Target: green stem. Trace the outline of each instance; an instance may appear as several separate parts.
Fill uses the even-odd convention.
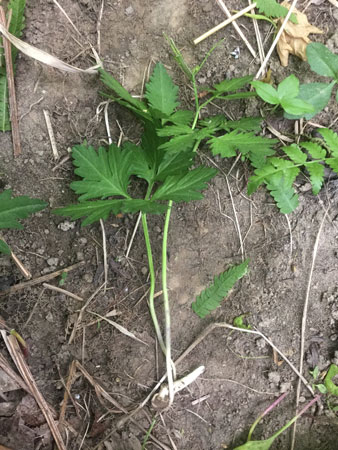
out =
[[[166,360],[166,367],[168,380],[169,398],[169,407],[173,402],[174,397],[173,384],[173,371],[171,357],[171,327],[170,308],[168,295],[167,280],[167,249],[168,233],[171,211],[173,202],[171,199],[168,204],[168,208],[166,214],[164,228],[163,232],[162,251],[162,282],[163,298],[165,321],[165,338],[166,354],[165,352]]]
[[[147,432],[144,439],[141,450],[146,450],[146,445],[151,433],[153,428],[156,423],[156,419],[154,418],[151,423],[150,427]]]
[[[155,273],[153,258],[150,239],[146,213],[142,213],[142,225],[143,229],[148,261],[150,279],[149,304],[149,308],[158,341],[163,352],[166,353],[166,349],[157,317],[154,302],[154,298],[156,278]],[[147,201],[150,197],[153,186],[152,182],[148,187],[145,198]]]

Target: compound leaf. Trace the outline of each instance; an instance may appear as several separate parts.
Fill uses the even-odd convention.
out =
[[[27,196],[21,196],[12,198],[12,190],[4,190],[0,195],[0,229],[9,228],[19,229],[24,228],[17,219],[23,219],[34,213],[43,209],[47,206],[47,203],[37,199],[33,199]]]
[[[187,110],[179,110],[175,112],[174,112],[169,118],[164,120],[164,123],[168,122],[168,121],[178,125],[187,125],[192,122],[194,115],[193,111]]]
[[[140,199],[113,199],[111,200],[105,200],[85,201],[72,205],[66,207],[58,208],[52,211],[55,215],[67,216],[74,220],[85,217],[87,218],[82,222],[82,226],[89,225],[102,219],[104,220],[108,218],[111,213],[116,214],[123,212],[126,213],[132,213],[142,211],[147,213],[160,214],[165,212],[168,206],[146,200]]]
[[[294,163],[299,164],[303,164],[305,163],[307,159],[307,155],[301,151],[297,145],[293,144],[287,147],[283,147],[283,150]]]
[[[278,18],[286,17],[287,13],[288,13],[288,9],[282,6],[274,0],[256,0],[258,10],[262,13],[269,17]],[[290,19],[293,23],[297,23],[297,20],[294,14],[290,15]]]
[[[258,152],[259,154],[260,149],[271,149],[271,146],[278,142],[276,139],[270,139],[259,136],[255,136],[254,132],[244,133],[238,132],[237,130],[233,130],[233,131],[220,137],[214,137],[207,141],[211,144],[211,148],[214,155],[219,154],[223,157],[229,157],[236,156],[236,150],[240,151],[244,155],[249,152]],[[252,150],[255,148],[257,150]]]
[[[183,175],[168,176],[162,185],[157,189],[152,198],[152,200],[172,200],[177,202],[184,201],[188,202],[188,201],[201,199],[203,196],[200,191],[204,190],[207,187],[206,182],[215,176],[217,172],[215,169],[201,166],[195,169],[194,169]]]
[[[324,159],[326,156],[326,150],[322,148],[319,144],[312,142],[302,142],[300,145],[308,151],[312,158],[317,159]]]
[[[168,117],[172,114],[179,104],[177,100],[178,88],[172,81],[172,80],[161,63],[158,63],[155,67],[149,82],[146,86],[146,91],[145,96],[149,103],[151,107],[155,110],[159,111]]]
[[[174,153],[170,152],[165,154],[158,168],[157,174],[155,178],[158,181],[163,181],[169,176],[182,174],[188,171],[192,164],[196,152],[189,151],[184,152]]]
[[[306,167],[310,175],[310,179],[312,186],[312,190],[314,195],[318,194],[322,186],[324,178],[324,165],[323,165],[318,162],[314,162],[307,164]]]
[[[203,318],[209,314],[219,306],[222,301],[233,287],[235,283],[247,273],[249,260],[247,260],[242,263],[234,266],[217,276],[215,276],[212,285],[205,289],[200,294],[192,304],[193,311],[201,318]]]
[[[267,188],[274,199],[278,207],[282,213],[286,214],[290,213],[296,209],[299,203],[298,196],[290,184],[286,181],[284,177],[278,174],[278,176],[274,176],[270,178],[267,182]]]
[[[323,137],[331,152],[331,153],[334,157],[338,157],[338,135],[330,129],[324,128],[318,130],[319,132]]]

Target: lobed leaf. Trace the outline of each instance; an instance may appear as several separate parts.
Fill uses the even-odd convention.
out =
[[[192,134],[194,131],[188,125],[182,124],[174,124],[176,125],[165,126],[167,127],[159,128],[157,131],[158,136],[165,137],[182,135],[187,134]]]
[[[307,159],[307,155],[301,151],[297,145],[293,144],[287,147],[283,147],[283,150],[292,161],[297,164],[303,164],[305,163]]]
[[[162,185],[157,189],[152,197],[152,200],[172,200],[177,202],[186,201],[186,202],[203,198],[203,196],[200,191],[204,190],[207,186],[206,182],[215,176],[217,172],[215,169],[202,166],[192,170],[183,175],[168,176]]]
[[[159,111],[165,115],[170,116],[179,105],[177,98],[178,91],[178,87],[174,85],[174,84],[162,64],[158,63],[155,67],[149,82],[147,83],[145,97],[148,101],[151,107],[155,110]]]
[[[240,264],[232,267],[231,267],[226,271],[215,277],[213,283],[207,288],[203,290],[192,304],[192,309],[200,318],[204,318],[219,306],[222,301],[233,287],[235,283],[247,273],[249,260],[247,260]]]
[[[191,123],[194,117],[194,113],[192,111],[188,110],[178,110],[172,114],[166,119],[164,119],[164,123],[171,122],[177,125],[187,125]]]
[[[269,178],[267,182],[267,188],[274,199],[280,211],[285,214],[289,214],[296,209],[299,203],[298,196],[285,178],[279,174],[279,176],[274,176]]]
[[[11,229],[19,229],[23,228],[23,227],[18,220],[23,219],[34,213],[43,209],[47,206],[47,203],[40,200],[31,198],[27,196],[21,196],[12,198],[12,190],[4,190],[0,195],[0,229],[8,228]]]
[[[317,159],[322,159],[326,158],[326,150],[322,148],[319,144],[313,142],[307,141],[309,142],[302,142],[300,145],[308,151],[312,158]]]
[[[335,157],[338,157],[338,135],[330,129],[324,128],[322,128],[318,130],[320,134],[321,134],[330,150],[331,154]]]
[[[159,166],[157,172],[155,179],[158,181],[164,181],[168,176],[179,175],[187,172],[193,163],[195,152],[189,151],[174,153],[169,152],[165,153],[164,157]]]
[[[72,182],[70,186],[77,194],[82,194],[79,198],[80,201],[96,198],[103,198],[116,195],[128,197],[127,189],[132,169],[133,153],[129,149],[123,150],[112,143],[107,149],[100,147],[97,151],[92,147],[84,143],[73,148],[72,152],[74,165],[76,166],[75,173],[84,179],[83,180]]]
[[[312,186],[312,191],[314,195],[317,195],[320,191],[323,184],[324,178],[324,165],[319,163],[320,162],[313,162],[308,164],[307,163],[306,167],[310,175],[310,179]]]

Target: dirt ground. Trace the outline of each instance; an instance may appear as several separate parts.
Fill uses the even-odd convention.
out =
[[[169,282],[172,320],[173,358],[178,357],[211,322],[232,322],[237,315],[248,313],[248,321],[264,334],[298,367],[299,363],[301,321],[315,241],[326,207],[330,210],[323,226],[313,273],[307,322],[304,376],[311,381],[310,370],[317,366],[323,372],[334,359],[338,341],[338,180],[330,178],[319,196],[314,197],[305,178],[299,176],[300,207],[289,216],[293,240],[291,248],[288,224],[265,191],[261,190],[249,199],[245,196],[248,168],[239,161],[229,180],[233,204],[222,172],[211,182],[202,201],[174,206],[169,238]],[[140,228],[137,232],[128,259],[125,255],[137,218],[135,214],[106,220],[109,269],[108,290],[97,294],[87,310],[103,315],[114,310],[114,320],[135,334],[143,343],[132,340],[107,323],[91,324],[96,318],[87,311],[73,341],[69,344],[72,327],[82,303],[39,285],[0,296],[0,315],[28,341],[30,353],[28,363],[41,392],[59,414],[71,361],[78,360],[102,387],[127,410],[132,410],[145,398],[165,370],[163,358],[157,348],[147,305],[148,275],[145,246]],[[162,61],[179,86],[183,103],[192,105],[192,92],[172,58],[163,33],[173,38],[190,64],[198,63],[213,44],[225,36],[225,41],[212,55],[197,79],[201,86],[258,71],[259,67],[231,26],[194,47],[191,40],[225,19],[215,0],[175,0],[105,0],[101,25],[98,21],[102,0],[63,0],[59,2],[75,25],[77,32],[52,0],[36,0],[27,4],[24,40],[84,69],[94,64],[90,44],[97,49],[106,69],[135,94],[141,94],[143,77],[150,63]],[[176,367],[180,376],[203,364],[206,372],[187,389],[178,394],[171,409],[157,417],[151,434],[168,447],[160,447],[149,439],[147,448],[169,448],[202,450],[231,449],[245,442],[251,424],[282,392],[290,391],[283,403],[262,421],[255,431],[255,439],[267,438],[294,416],[297,377],[287,364],[276,365],[271,349],[262,338],[216,329]],[[16,83],[23,155],[13,160],[10,133],[0,135],[1,187],[12,188],[16,195],[26,194],[49,202],[51,208],[76,201],[68,185],[74,178],[72,164],[68,160],[56,169],[43,111],[49,111],[60,157],[67,157],[69,148],[86,140],[94,146],[106,142],[106,130],[102,114],[97,115],[101,86],[97,76],[65,74],[20,55],[17,62]],[[51,215],[48,208],[25,222],[25,230],[6,232],[5,238],[35,278],[82,261],[81,265],[69,274],[63,287],[87,300],[103,283],[102,233],[99,224],[84,228],[63,218]],[[145,434],[156,414],[149,405],[121,427],[116,423],[125,414],[100,396],[80,373],[72,387],[65,418],[70,426],[64,436],[68,449],[140,450]],[[0,404],[0,443],[14,450],[54,449],[47,427],[23,392],[17,390],[3,395]],[[191,302],[215,275],[241,259],[239,237],[235,226],[234,207],[244,242],[245,255],[250,258],[250,272],[235,288],[222,306],[202,321],[192,311]],[[324,399],[319,407],[313,407],[297,423],[296,450],[334,450],[338,448],[338,419]],[[313,38],[337,51],[338,10],[327,1],[315,1],[307,7],[309,21],[325,32]],[[120,133],[118,122],[127,138],[138,139],[141,127],[117,105],[109,105],[109,118],[113,140],[117,143]],[[318,80],[305,63],[291,56],[289,68],[282,68],[274,52],[270,65],[274,79],[279,81],[294,72],[303,83]],[[2,257],[0,261],[0,282],[2,291],[24,279],[9,257]],[[258,102],[220,104],[224,112],[238,118],[244,114],[259,115]],[[155,257],[159,261],[163,221],[160,216],[150,219]],[[338,116],[338,104],[333,101],[313,122],[329,127]],[[243,18],[238,22],[256,49],[253,25],[249,19]],[[285,432],[273,445],[273,449],[288,449],[290,444],[290,432]],[[277,118],[274,126],[282,132],[293,132],[292,122]],[[216,164],[226,173],[233,162],[215,158]],[[301,393],[301,406],[312,397],[304,387]],[[12,413],[3,413],[2,402],[11,403]],[[269,24],[260,24],[263,37],[268,36]],[[239,9],[238,2],[226,1],[228,8]],[[241,52],[238,60],[231,53],[238,46]],[[297,7],[302,10],[309,2],[300,0]],[[159,315],[163,300],[156,299]],[[0,352],[10,359],[3,344]],[[272,40],[271,35],[264,46],[267,50]],[[201,159],[210,156],[201,149]],[[23,414],[26,401],[29,414]],[[58,286],[59,278],[50,282]],[[337,122],[331,128],[338,131]]]

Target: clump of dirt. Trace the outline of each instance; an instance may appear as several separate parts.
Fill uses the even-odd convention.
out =
[[[82,302],[48,289],[39,284],[1,297],[0,313],[9,324],[23,335],[29,346],[28,364],[42,394],[59,415],[71,362],[77,359],[87,371],[123,408],[124,413],[101,396],[79,370],[74,378],[66,412],[68,448],[103,449],[139,449],[154,417],[153,435],[168,448],[204,450],[236,447],[245,442],[250,425],[281,393],[289,391],[288,398],[255,429],[255,440],[269,437],[295,414],[295,388],[298,378],[285,362],[274,360],[272,351],[264,339],[219,328],[214,330],[176,368],[181,376],[202,364],[207,370],[190,388],[177,395],[173,407],[160,418],[148,405],[120,427],[118,420],[144,399],[165,371],[164,361],[157,346],[147,307],[148,275],[146,252],[141,230],[137,230],[129,257],[125,256],[137,218],[134,214],[111,218],[105,222],[109,268],[109,287],[94,296],[79,328],[70,341]],[[247,312],[248,321],[262,332],[298,367],[299,361],[300,329],[314,245],[325,210],[330,207],[320,239],[311,286],[306,338],[305,378],[311,380],[309,373],[316,365],[323,372],[334,359],[338,339],[337,288],[338,203],[337,180],[328,180],[321,194],[314,198],[304,177],[299,178],[300,206],[289,218],[292,236],[285,216],[280,214],[266,192],[262,189],[251,198],[246,197],[247,168],[240,160],[230,174],[228,187],[221,172],[228,173],[233,161],[215,160],[220,170],[201,202],[174,206],[169,239],[169,279],[174,360],[212,322],[232,322],[235,317]],[[225,19],[214,1],[139,1],[64,0],[61,5],[80,33],[74,29],[54,1],[27,3],[24,40],[84,69],[94,64],[90,44],[96,46],[107,70],[135,95],[141,95],[144,77],[150,63],[162,61],[180,88],[182,102],[193,107],[192,94],[187,81],[171,57],[163,32],[174,38],[190,65],[198,63],[217,40],[225,37],[224,41],[212,54],[198,78],[200,86],[209,86],[224,79],[257,72],[260,62],[253,59],[234,30],[229,27],[194,48],[191,40]],[[97,76],[64,74],[21,56],[17,60],[16,82],[23,155],[13,161],[10,132],[1,135],[1,186],[13,189],[15,194],[34,196],[48,201],[51,208],[76,201],[68,185],[75,177],[70,159],[55,167],[43,113],[44,109],[49,111],[60,156],[67,157],[69,148],[85,140],[95,146],[106,144],[107,136],[102,113],[98,113],[101,86]],[[103,254],[100,224],[84,227],[44,210],[25,223],[25,229],[6,232],[5,238],[36,278],[79,262],[84,262],[68,274],[62,287],[80,296],[85,303],[103,283]],[[22,413],[26,398],[22,391],[14,390],[0,396],[0,444],[20,450],[53,448],[45,423],[31,423],[33,405],[28,416]],[[214,276],[242,258],[235,214],[244,240],[244,253],[250,260],[250,274],[239,282],[223,305],[207,319],[201,320],[191,311],[191,302]],[[337,449],[338,417],[328,407],[330,399],[325,399],[298,421],[296,447],[300,450]],[[337,50],[337,10],[326,2],[306,8],[309,22],[326,32],[315,39]],[[112,103],[109,107],[109,120],[113,141],[118,142],[121,128],[125,137],[137,140],[140,135],[140,127],[132,116]],[[291,55],[289,66],[282,69],[275,53],[270,65],[276,83],[293,72],[304,82],[319,80],[306,64]],[[3,257],[0,261],[1,287],[2,291],[24,280],[9,258]],[[222,112],[236,119],[245,114],[259,115],[259,102],[241,102],[218,105]],[[336,130],[337,104],[334,99],[313,121]],[[155,259],[159,263],[163,218],[152,216],[150,223]],[[128,337],[90,312],[102,315],[111,314],[111,318],[136,335],[143,343]],[[253,46],[255,42],[252,22],[246,17],[238,21]],[[278,118],[273,126],[281,132],[293,133],[293,122]],[[289,434],[284,433],[273,448],[286,449],[289,445]],[[304,387],[300,397],[303,406],[311,396]],[[260,22],[262,37],[268,36],[269,25]],[[157,297],[155,306],[161,316],[162,299]],[[228,1],[228,9],[239,9],[236,2]],[[231,54],[237,46],[241,52],[237,60]],[[8,403],[9,413],[4,415],[4,403]],[[212,107],[205,115],[220,112]],[[154,441],[148,441],[147,448],[155,448]],[[49,282],[59,286],[60,277]]]

